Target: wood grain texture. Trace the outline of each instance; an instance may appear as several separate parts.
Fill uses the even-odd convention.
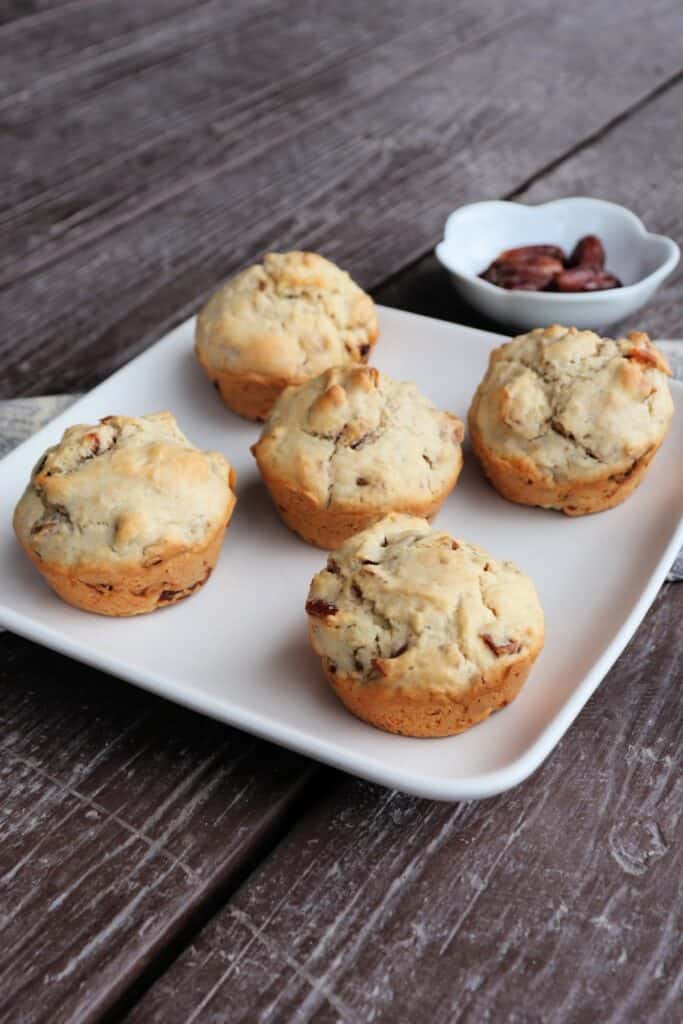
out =
[[[93,1021],[135,995],[223,902],[226,906],[142,1002],[134,1020],[357,1020],[458,1019],[540,1019],[533,1009],[552,1005],[569,1020],[604,1018],[670,1019],[680,961],[680,776],[673,759],[681,706],[673,685],[665,706],[662,687],[680,679],[680,594],[670,590],[557,754],[527,786],[494,802],[447,809],[336,777],[296,758],[9,636],[0,638],[3,727],[0,731],[0,1021]],[[681,10],[676,0],[657,0],[640,12],[599,0],[557,9],[537,0],[483,0],[330,4],[277,2],[62,0],[12,0],[0,9],[0,228],[4,243],[0,256],[0,396],[89,387],[195,309],[220,278],[270,247],[309,245],[348,265],[366,286],[376,284],[434,245],[446,213],[460,201],[515,192],[567,153],[577,152],[523,193],[533,199],[547,189],[633,195],[629,204],[671,234],[678,228],[678,134]],[[438,316],[456,311],[445,280],[423,265],[386,286],[379,298]],[[231,901],[227,897],[299,814],[318,780],[332,788]],[[665,83],[671,90],[586,147],[584,143]],[[682,297],[667,289],[658,308],[669,334]],[[638,190],[644,175],[651,187],[644,210]]]
[[[152,155],[154,186],[150,191],[138,166],[116,166],[91,197],[70,193],[61,220],[19,225],[22,237],[30,236],[28,253],[17,248],[1,298],[4,329],[0,352],[5,370],[0,385],[4,395],[88,386],[142,349],[164,329],[190,313],[223,276],[270,247],[314,246],[350,267],[365,285],[375,284],[426,249],[436,239],[447,211],[461,200],[510,191],[680,70],[679,5],[661,0],[648,10],[617,10],[610,2],[584,3],[571,8],[508,12],[509,25],[484,4],[489,30],[480,21],[474,37],[432,25],[399,37],[396,46],[365,52],[326,81],[311,80],[311,91],[325,96],[316,113],[300,98],[307,80],[268,99],[262,112],[245,109],[233,125],[234,110],[220,122],[220,131],[191,122],[188,166],[181,168],[183,140],[172,139],[168,176]],[[128,78],[117,83],[115,115],[91,122],[86,137],[98,159],[114,147],[120,162],[127,122],[152,116],[144,134],[150,144],[159,128],[152,115],[165,94],[174,95],[173,70],[159,65],[146,85],[148,100],[127,90]],[[51,145],[49,152],[71,152],[75,143],[67,119],[57,121],[69,146]],[[51,184],[49,153],[37,148],[36,165]],[[119,202],[115,199],[126,176],[137,186]],[[28,169],[23,165],[6,179],[20,188]],[[642,61],[641,50],[657,52],[657,60]],[[542,53],[553,53],[551,79]],[[465,23],[473,21],[472,8],[463,7]],[[588,7],[592,32],[585,33]],[[628,44],[637,35],[639,49]]]
[[[158,955],[191,923],[199,906],[208,909],[225,895],[282,829],[315,771],[309,762],[170,704],[6,633],[0,639],[1,730],[0,754],[0,1021],[93,1021],[131,985]]]
[[[96,61],[100,63],[111,62],[112,56],[127,52],[134,41],[142,48],[150,37],[155,41],[161,25],[169,22],[166,32],[177,36],[177,15],[186,15],[181,26],[187,31],[193,5],[185,0],[148,0],[143,4],[122,4],[114,0],[101,0],[96,4],[82,2],[55,4],[41,11],[39,16],[14,20],[0,28],[0,109],[25,104],[29,97],[40,91],[52,91],[53,102],[58,102],[60,92],[54,88],[85,72]]]
[[[4,153],[7,169],[7,190],[1,199],[3,215],[12,224],[29,211],[40,210],[44,218],[65,213],[53,204],[66,198],[79,203],[84,217],[96,214],[98,201],[115,199],[116,204],[129,195],[154,196],[161,181],[172,181],[194,166],[206,167],[218,158],[246,156],[246,142],[259,151],[302,127],[301,117],[319,118],[356,72],[374,66],[368,55],[390,58],[395,49],[409,57],[407,68],[393,68],[393,76],[410,73],[421,56],[420,33],[437,43],[438,27],[449,8],[443,0],[430,0],[420,15],[412,6],[392,5],[385,0],[361,11],[358,0],[345,9],[302,2],[299,19],[292,19],[284,5],[227,5],[214,2],[186,19],[194,34],[202,24],[207,37],[198,49],[183,31],[170,33],[179,52],[169,53],[148,34],[139,38],[153,54],[142,67],[123,67],[113,80],[99,83],[95,94],[87,74],[78,87],[72,79],[63,84],[69,95],[69,108],[62,109],[60,96],[34,85],[11,110],[12,123],[31,124],[31,149],[42,157],[39,180],[33,181],[12,151]],[[451,48],[495,23],[493,4],[489,0],[478,15],[470,3],[448,21]],[[115,198],[106,183],[123,165],[133,170],[128,180],[118,180]]]
[[[530,780],[508,794],[486,802],[446,806],[415,799],[347,779],[329,799],[307,814],[127,1018],[130,1024],[206,1021],[255,1022],[335,1022],[427,1020],[436,1024],[491,1021],[673,1021],[678,1018],[683,982],[683,775],[679,756],[683,717],[681,688],[683,588],[663,590],[630,646],[549,760]]]

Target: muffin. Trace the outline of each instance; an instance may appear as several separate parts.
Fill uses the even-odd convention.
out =
[[[353,365],[366,363],[379,331],[375,307],[371,298],[358,287],[347,273],[316,253],[296,252],[266,254],[263,263],[249,267],[223,285],[202,309],[197,317],[195,350],[199,362],[227,405],[238,414],[251,419],[264,420],[284,387],[303,383],[335,365]]]
[[[108,416],[95,426],[75,425],[65,431],[59,444],[48,449],[35,466],[30,481],[14,512],[14,527],[19,541],[33,563],[56,593],[68,603],[84,610],[115,616],[138,615],[176,602],[200,589],[208,579],[217,560],[223,537],[234,507],[234,472],[222,454],[199,451],[183,436],[170,412],[140,417]]]
[[[532,582],[510,563],[498,561],[479,548],[441,532],[433,532],[426,520],[394,513],[348,540],[328,561],[327,568],[313,578],[306,605],[310,639],[332,688],[349,710],[364,721],[390,732],[419,737],[447,736],[465,730],[515,699],[544,643],[544,617]]]
[[[507,500],[554,509],[576,516],[604,510],[619,504],[638,486],[667,431],[674,408],[665,376],[671,375],[666,361],[644,333],[635,332],[617,340],[602,338],[591,331],[555,325],[545,329],[538,328],[499,347],[491,355],[488,370],[476,392],[469,411],[469,431],[473,448],[492,484]]]
[[[464,425],[453,415],[435,408],[412,383],[398,383],[370,367],[331,368],[308,384],[286,390],[276,404],[258,443],[251,447],[261,473],[284,523],[311,544],[334,549],[350,536],[393,511],[402,511],[428,518],[434,515],[456,483],[462,464],[461,444]]]

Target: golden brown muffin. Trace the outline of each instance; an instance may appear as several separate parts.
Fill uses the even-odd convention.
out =
[[[321,656],[326,677],[341,700],[357,717],[386,731],[420,737],[446,736],[463,731],[510,702],[519,692],[544,643],[544,617],[532,582],[510,563],[498,561],[477,547],[431,529],[425,520],[395,513],[348,540],[313,579],[306,604],[312,648]]]
[[[185,438],[168,412],[136,418],[110,415],[94,426],[78,425],[66,430],[60,443],[43,454],[14,513],[14,526],[19,541],[35,566],[58,595],[77,608],[113,616],[137,615],[173,603],[196,592],[207,581],[216,562],[226,528],[234,507],[234,471],[220,453],[199,451]]]
[[[488,370],[475,395],[469,411],[468,424],[473,448],[491,482],[505,498],[519,503],[557,509],[573,517],[617,506],[638,486],[667,431],[674,408],[666,379],[670,372],[667,362],[645,334],[636,332],[617,340],[601,338],[594,332],[556,326],[536,329],[499,347],[491,355]]]
[[[316,253],[296,252],[267,254],[263,262],[244,270],[221,287],[199,313],[196,326],[196,352],[198,360],[228,406],[237,413],[251,419],[265,419],[282,390],[288,386],[302,384],[331,366],[365,364],[379,332],[374,302],[353,281],[347,273]]]
[[[456,483],[462,464],[461,443],[464,425],[453,415],[435,408],[412,383],[398,383],[371,367],[330,369],[310,383],[285,391],[276,405],[258,443],[251,449],[283,522],[310,543],[326,548],[335,548],[347,538],[392,511],[402,511],[428,518],[435,514]]]

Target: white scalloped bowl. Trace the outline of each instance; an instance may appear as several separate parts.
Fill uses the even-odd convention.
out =
[[[680,248],[671,238],[648,232],[639,218],[627,209],[611,202],[585,197],[571,197],[533,206],[505,201],[484,201],[463,206],[452,213],[446,223],[443,240],[436,247],[437,258],[449,272],[456,290],[469,304],[491,319],[521,330],[557,323],[582,328],[603,328],[631,314],[645,305],[675,268],[680,258]],[[587,234],[598,234],[606,248],[606,267],[622,280],[623,288],[589,293],[568,293],[508,291],[477,277],[502,250],[517,246],[547,243],[559,245],[569,253],[580,237]]]

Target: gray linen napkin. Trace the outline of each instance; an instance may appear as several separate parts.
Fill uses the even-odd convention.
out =
[[[65,395],[44,396],[32,398],[23,398],[0,401],[0,459],[8,454],[14,447],[37,431],[75,401],[80,396],[77,394],[63,394]]]
[[[64,410],[80,396],[76,394],[70,394],[8,400],[0,402],[0,457],[4,456],[14,447]],[[660,341],[656,343],[665,354],[670,363],[674,377],[683,380],[683,340],[677,341]],[[683,550],[681,550],[667,578],[669,580],[683,580]]]

